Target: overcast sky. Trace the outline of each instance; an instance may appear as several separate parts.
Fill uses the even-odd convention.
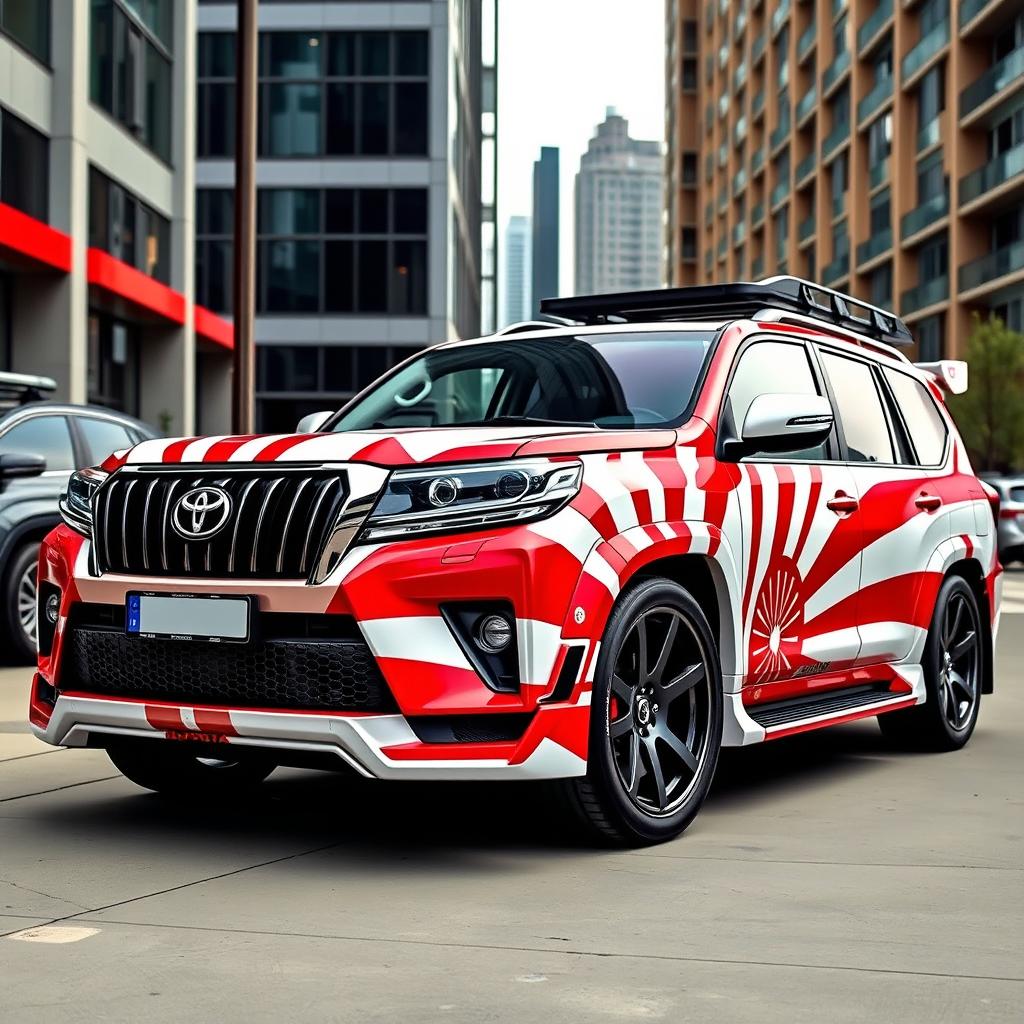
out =
[[[532,212],[532,166],[542,144],[560,147],[561,195],[561,284],[563,293],[572,293],[573,184],[581,155],[609,105],[630,121],[630,134],[638,139],[662,139],[664,135],[664,0],[499,0],[499,46],[498,203],[499,245],[509,216]]]

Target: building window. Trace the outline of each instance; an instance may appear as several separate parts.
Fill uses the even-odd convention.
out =
[[[90,65],[90,97],[92,102],[106,111],[163,160],[169,163],[171,156],[170,133],[172,118],[171,56],[165,40],[155,31],[154,25],[169,38],[172,5],[164,0],[92,0],[91,12]]]
[[[777,80],[780,87],[785,87],[789,81],[789,25],[787,24],[780,31],[774,43],[777,74]]]
[[[697,257],[697,231],[695,227],[683,227],[681,230],[681,258],[685,261],[696,261]]]
[[[917,166],[917,200],[919,206],[930,200],[944,194],[946,187],[946,176],[943,169],[943,154],[939,150],[921,161]]]
[[[693,53],[698,51],[698,22],[693,19],[684,19],[682,25],[682,43],[683,51],[687,53]]]
[[[292,432],[301,416],[332,406],[338,407],[378,379],[394,366],[420,351],[417,347],[401,346],[338,345],[322,346],[260,345],[257,349],[256,390],[257,429],[265,432],[278,433]]]
[[[870,300],[873,304],[882,308],[889,308],[892,303],[892,265],[890,261],[872,271],[869,280]]]
[[[696,58],[685,58],[682,62],[682,90],[685,92],[696,92],[698,87],[698,83],[697,79],[698,75],[697,62]]]
[[[892,116],[890,112],[870,123],[868,131],[868,159],[869,167],[874,167],[886,160],[891,153],[892,143]]]
[[[833,50],[834,58],[838,58],[845,54],[848,50],[848,16],[844,13],[835,23],[833,27]]]
[[[258,205],[257,306],[258,313],[424,315],[427,310],[427,189],[260,189]],[[196,301],[218,312],[231,310],[232,192],[224,189],[199,189],[197,195]]]
[[[848,86],[843,86],[829,102],[831,117],[831,125],[834,130],[849,123],[850,117],[850,95]]]
[[[872,236],[877,236],[886,231],[890,230],[891,224],[891,213],[890,190],[887,187],[870,199],[870,231]]]
[[[429,35],[427,31],[369,32],[267,32],[260,35],[259,74],[259,151],[262,156],[285,157],[328,156],[425,156],[428,152],[428,91]],[[199,38],[198,153],[199,157],[230,157],[234,148],[234,87],[235,39],[232,33],[202,33]]]
[[[925,362],[940,361],[943,357],[944,341],[944,319],[940,314],[921,320],[916,327],[919,355],[920,361]]]
[[[944,87],[945,71],[945,66],[941,63],[931,68],[923,77],[918,88],[918,109],[917,126],[919,131],[925,128],[945,110],[945,91]]]
[[[49,143],[46,137],[6,110],[0,110],[0,200],[41,221],[48,220]]]
[[[928,282],[945,277],[948,272],[948,244],[945,238],[923,244],[918,253],[918,280],[922,283]]]
[[[687,151],[682,154],[682,182],[686,185],[696,185],[698,173],[698,156],[697,152]]]
[[[107,177],[92,166],[89,173],[89,246],[102,250],[147,275],[165,284],[169,284],[170,248],[170,222],[127,190]]]
[[[88,347],[87,394],[89,402],[109,407],[137,417],[139,413],[139,329],[105,314],[91,312],[88,321]]]
[[[0,31],[11,38],[33,56],[44,63],[48,63],[50,54],[50,16],[51,0],[0,0]]]

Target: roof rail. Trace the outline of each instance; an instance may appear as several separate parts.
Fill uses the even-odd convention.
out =
[[[580,297],[542,299],[540,306],[542,314],[565,317],[584,324],[756,318],[764,310],[781,309],[810,316],[816,320],[851,330],[899,347],[912,345],[912,336],[904,322],[894,314],[864,301],[803,279],[790,276],[776,276],[757,282],[705,285]]]
[[[546,330],[555,329],[565,325],[564,320],[562,323],[552,320],[545,321],[537,320],[516,322],[493,332],[493,336],[504,336],[538,330]]]
[[[42,392],[54,392],[57,388],[57,383],[51,378],[41,376],[7,372],[0,372],[0,396],[12,397],[21,402],[40,400]]]
[[[864,334],[835,325],[830,325],[830,335],[872,351],[906,363],[911,362],[905,353],[891,344],[877,340]],[[772,322],[797,326],[820,332],[824,326],[821,321],[813,317],[777,309],[763,310],[757,319],[763,322]]]

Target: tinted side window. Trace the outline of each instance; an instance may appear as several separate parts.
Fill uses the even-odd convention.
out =
[[[801,344],[765,341],[753,344],[743,352],[729,389],[728,400],[735,431],[740,431],[752,401],[759,395],[776,393],[820,395],[805,349]],[[826,458],[826,443],[813,448],[773,455],[773,459],[779,461],[808,460],[817,462]]]
[[[45,458],[47,471],[74,469],[74,457],[68,425],[64,417],[51,415],[32,417],[14,426],[0,437],[0,454],[14,453],[38,455]]]
[[[125,427],[117,423],[101,419],[81,416],[77,418],[77,423],[84,437],[91,454],[93,464],[99,464],[115,451],[133,446],[134,439]]]
[[[828,352],[822,352],[821,357],[834,393],[848,448],[850,461],[890,463],[895,462],[893,446],[881,400],[869,364]]]
[[[940,464],[945,448],[947,431],[945,423],[923,383],[908,375],[885,367],[884,372],[910,434],[920,465],[933,466]]]

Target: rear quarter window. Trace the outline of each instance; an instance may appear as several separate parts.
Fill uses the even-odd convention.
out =
[[[947,427],[934,401],[923,383],[900,371],[885,367],[883,371],[908,430],[920,465],[933,466],[940,464],[945,450],[947,438]]]

